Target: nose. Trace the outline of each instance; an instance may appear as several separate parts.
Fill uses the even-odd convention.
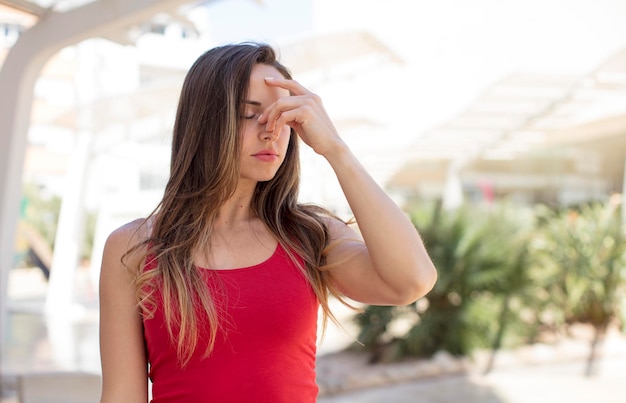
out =
[[[277,141],[280,136],[279,132],[275,130],[273,131],[269,131],[266,129],[266,125],[264,123],[261,128],[260,136],[263,141],[268,141],[273,142]]]

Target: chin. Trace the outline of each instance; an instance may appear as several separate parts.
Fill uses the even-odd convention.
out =
[[[271,175],[273,176],[269,176],[261,178],[258,179],[257,182],[267,182],[272,180],[273,178],[274,180],[275,175]]]
[[[243,177],[248,180],[260,183],[262,182],[266,182],[270,181],[276,177],[275,173],[273,174],[262,175],[256,174],[258,175]]]

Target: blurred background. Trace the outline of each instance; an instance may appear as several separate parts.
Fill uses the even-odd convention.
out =
[[[168,176],[170,138],[178,94],[186,71],[200,54],[216,45],[250,40],[271,43],[298,81],[320,95],[343,137],[373,176],[411,216],[423,236],[441,274],[434,293],[410,307],[369,309],[355,321],[340,309],[346,330],[332,328],[320,346],[321,355],[341,350],[358,338],[373,361],[392,361],[408,357],[427,358],[442,350],[461,358],[476,350],[508,348],[571,337],[573,329],[590,343],[590,364],[607,334],[623,334],[625,273],[623,190],[626,182],[626,2],[622,0],[443,0],[438,2],[389,0],[213,0],[206,1],[0,0],[0,386],[2,394],[13,393],[16,376],[49,371],[100,372],[97,333],[97,288],[103,244],[108,234],[123,223],[149,214],[159,201]],[[347,219],[351,212],[330,169],[321,157],[304,149],[300,200],[323,204]]]

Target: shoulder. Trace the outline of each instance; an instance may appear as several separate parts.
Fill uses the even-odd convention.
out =
[[[359,260],[367,250],[357,226],[353,223],[344,221],[338,217],[330,216],[322,217],[323,222],[327,229],[329,238],[329,243],[324,252],[329,266],[335,269],[342,267],[349,266],[351,263],[362,264]]]
[[[132,241],[142,241],[148,238],[150,234],[151,224],[151,219],[140,218],[127,223],[117,228],[109,235],[108,240],[117,241],[123,240]]]
[[[300,204],[300,209],[320,223],[324,225],[331,235],[336,232],[339,233],[343,233],[348,226],[353,222],[349,221],[346,222],[329,210],[321,206],[314,204]]]
[[[110,260],[116,260],[121,263],[122,259],[128,259],[126,265],[132,268],[137,268],[145,255],[146,249],[142,244],[150,237],[151,229],[151,220],[142,218],[129,222],[114,230],[108,237],[105,243],[104,250],[104,259]]]
[[[345,221],[338,217],[333,215],[321,215],[320,217],[322,221],[326,227],[330,236],[331,241],[344,240],[350,239],[351,240],[360,240],[361,238],[356,229],[355,223],[351,221]]]

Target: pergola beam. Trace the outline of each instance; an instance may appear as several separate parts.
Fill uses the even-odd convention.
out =
[[[4,5],[11,8],[33,15],[40,18],[46,14],[48,10],[42,7],[31,1],[23,0],[0,0],[0,5]]]

